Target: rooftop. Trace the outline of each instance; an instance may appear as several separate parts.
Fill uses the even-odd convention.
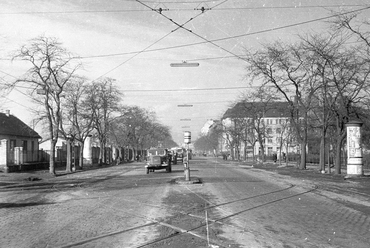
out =
[[[249,102],[243,101],[238,103],[233,107],[228,109],[223,116],[223,119],[230,118],[254,118],[258,115],[262,114],[264,118],[290,117],[290,106],[288,102]]]
[[[0,135],[9,135],[26,137],[35,138],[41,138],[39,134],[19,119],[16,117],[8,113],[0,113]]]

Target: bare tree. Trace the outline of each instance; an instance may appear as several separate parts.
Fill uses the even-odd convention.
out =
[[[345,15],[340,13],[336,13],[336,19],[331,21],[332,29],[336,30],[345,31],[349,38],[353,38],[361,44],[357,46],[358,51],[360,51],[359,55],[362,56],[370,57],[370,33],[369,29],[370,25],[370,21],[368,19],[360,20],[357,18],[359,14],[349,14]]]
[[[139,150],[143,150],[150,147],[156,147],[159,143],[164,145],[172,140],[168,127],[162,125],[156,122],[155,114],[145,109],[141,108],[137,106],[130,106],[125,108],[120,117],[115,119],[112,123],[112,133],[111,131],[112,138],[117,144],[121,145],[128,146],[134,149],[134,158]]]
[[[15,81],[12,88],[19,84],[23,84],[27,87],[31,89],[31,97],[38,103],[44,107],[41,118],[47,118],[49,139],[51,140],[50,155],[50,165],[49,169],[51,174],[55,174],[55,148],[62,122],[62,98],[67,85],[71,80],[80,66],[80,63],[74,63],[73,59],[68,51],[62,47],[61,43],[55,38],[40,36],[32,40],[15,52],[13,60],[19,59],[30,63],[30,68],[23,77]],[[36,94],[41,94],[41,97]]]
[[[121,114],[121,110],[122,108],[120,104],[122,96],[119,90],[115,84],[115,80],[110,78],[101,78],[90,85],[87,90],[87,97],[85,102],[87,106],[90,110],[92,114],[93,126],[97,132],[100,144],[99,166],[106,162],[105,153],[105,149],[107,144],[109,140],[109,135],[111,131],[111,125],[115,118]]]
[[[337,93],[336,104],[332,107],[336,117],[336,127],[337,137],[335,147],[335,170],[336,174],[341,174],[341,156],[342,146],[346,136],[345,123],[352,118],[358,119],[360,116],[355,106],[361,106],[366,108],[368,101],[370,82],[369,78],[370,46],[370,34],[369,30],[370,24],[369,20],[359,20],[356,14],[350,15],[343,15],[339,14],[336,19],[332,22],[332,28],[344,32],[343,36],[348,35],[347,39],[356,41],[351,47],[347,45],[345,50],[343,49],[336,59],[330,63],[330,77]]]
[[[94,118],[93,117],[94,112],[93,112],[89,103],[88,89],[89,85],[87,85],[85,78],[81,77],[75,77],[72,82],[69,84],[65,93],[65,98],[63,111],[64,121],[62,127],[62,134],[67,138],[71,138],[73,142],[77,142],[80,146],[78,157],[79,155],[79,166],[82,170],[83,166],[83,157],[84,143],[87,137],[90,135],[94,128],[93,123]]]
[[[276,43],[264,46],[261,50],[253,53],[248,52],[245,59],[249,64],[246,69],[252,79],[258,80],[262,83],[262,87],[271,86],[276,90],[285,101],[289,103],[290,108],[290,122],[295,130],[297,138],[300,144],[301,158],[299,169],[306,169],[306,159],[307,133],[309,122],[309,114],[312,109],[312,99],[320,87],[317,81],[311,75],[317,73],[311,62],[307,57],[306,52],[301,48],[301,44],[284,44],[280,42]]]
[[[334,112],[331,111],[336,103],[335,100],[335,88],[332,83],[330,68],[332,63],[342,55],[340,51],[343,47],[346,40],[339,32],[329,32],[325,35],[313,34],[305,36],[301,36],[301,47],[308,55],[307,59],[310,59],[313,68],[316,68],[316,73],[312,74],[313,79],[317,81],[321,85],[317,95],[315,94],[312,101],[313,109],[311,113],[311,120],[310,124],[313,129],[318,129],[321,131],[320,154],[320,170],[325,171],[325,162],[326,138],[329,127],[333,125],[334,117]]]

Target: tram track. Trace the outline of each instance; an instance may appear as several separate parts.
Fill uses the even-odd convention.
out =
[[[69,201],[94,199],[98,201],[98,205],[107,207],[124,216],[133,216],[147,222],[144,224],[135,226],[124,229],[115,230],[86,238],[65,244],[58,247],[71,247],[79,245],[88,244],[97,240],[131,232],[154,226],[159,226],[167,228],[173,231],[170,235],[153,239],[144,243],[132,247],[138,248],[151,246],[170,239],[178,237],[182,235],[190,235],[196,238],[206,241],[210,241],[214,244],[220,247],[229,247],[225,241],[217,239],[210,239],[206,236],[201,234],[200,229],[217,224],[221,225],[225,225],[243,232],[248,232],[246,229],[237,225],[230,224],[228,220],[236,218],[244,213],[269,206],[273,204],[306,194],[313,193],[321,188],[319,186],[312,184],[312,188],[306,189],[300,187],[300,192],[291,193],[296,190],[298,185],[290,183],[287,187],[258,194],[252,195],[247,195],[235,193],[231,196],[229,201],[215,202],[196,192],[192,186],[185,186],[189,193],[200,199],[205,203],[203,207],[199,208],[192,207],[182,210],[177,209],[172,206],[152,203],[150,199],[146,200],[139,200],[122,198],[122,191],[104,196],[87,197],[82,199],[77,198],[66,200]],[[112,173],[107,176],[92,179],[84,184],[71,184],[70,188],[92,189],[99,188],[110,190],[118,186],[113,186],[123,174],[121,173]],[[116,206],[125,205],[125,202],[130,202],[138,206],[145,206],[170,213],[170,217],[166,218],[153,218],[149,216],[135,212],[135,209],[124,209]],[[125,178],[125,184],[119,185],[120,186],[133,183],[137,183],[137,187],[147,187],[154,181],[172,178],[159,176],[150,178],[145,177]],[[179,217],[179,215],[187,216],[199,219],[201,223],[188,228],[184,228],[177,225],[169,224],[172,220]],[[231,206],[258,199],[260,197],[260,203],[234,211],[226,210]],[[48,188],[48,190],[59,191],[68,190],[69,185],[65,183],[65,187]],[[219,183],[224,182],[228,188],[233,181],[220,180]],[[197,213],[206,211],[210,213],[208,218]],[[214,210],[223,212],[222,216],[211,214]],[[109,199],[121,197],[118,201],[113,202]],[[149,192],[142,195],[144,199],[145,195],[152,195]],[[289,192],[289,195],[280,195],[285,192]],[[349,189],[347,193],[356,193]],[[132,198],[138,194],[131,194]],[[104,183],[104,187],[100,184]],[[126,171],[124,174],[130,172]]]
[[[291,184],[286,188],[264,193],[259,195],[249,196],[234,200],[216,204],[206,199],[195,192],[191,191],[189,187],[187,187],[191,193],[205,201],[209,205],[204,208],[200,209],[199,208],[195,209],[193,208],[183,211],[172,209],[167,206],[157,205],[143,201],[140,201],[123,199],[120,201],[125,202],[130,201],[138,204],[139,205],[144,205],[166,211],[170,210],[172,217],[171,217],[165,221],[154,219],[144,215],[140,215],[131,211],[121,209],[109,206],[125,215],[132,216],[149,221],[150,222],[140,226],[136,226],[134,229],[120,230],[90,238],[86,240],[80,241],[60,247],[72,247],[73,244],[78,244],[81,242],[86,243],[94,241],[100,238],[104,238],[113,235],[117,235],[137,229],[145,228],[150,225],[157,225],[166,227],[172,229],[174,233],[166,237],[162,237],[134,247],[137,248],[146,247],[180,235],[188,234],[203,240],[207,240],[206,236],[198,234],[195,231],[208,225],[216,224],[227,225],[230,227],[235,228],[241,231],[245,231],[245,229],[231,224],[225,223],[225,220],[235,217],[247,211],[259,208],[305,194],[313,192],[316,188],[299,193],[284,197],[255,206],[250,208],[246,208],[236,212],[233,212],[219,218],[213,218],[211,217],[206,220],[206,218],[198,215],[193,214],[193,212],[206,211],[214,209],[222,210],[222,207],[233,204],[261,197],[271,196],[273,194],[280,193],[294,188],[296,185]],[[172,219],[178,217],[178,215],[185,215],[200,219],[203,224],[195,226],[190,229],[185,229],[167,223]],[[212,243],[216,244],[220,247],[226,247],[226,245],[221,242],[216,240],[212,240]],[[120,193],[108,196],[109,198],[114,197]]]
[[[211,224],[218,224],[225,225],[224,221],[227,219],[232,218],[245,212],[255,209],[259,208],[282,201],[299,196],[310,193],[316,190],[316,188],[314,188],[306,191],[282,198],[271,201],[249,208],[248,208],[235,212],[229,214],[220,218],[215,219],[209,218],[207,219],[207,224],[205,218],[200,216],[192,215],[191,213],[187,213],[188,215],[202,219],[205,223],[201,225],[196,226],[190,229],[186,230],[186,232],[177,233],[176,236],[178,235],[182,235],[187,233],[190,234],[194,233],[195,230],[206,227],[206,226],[210,224],[208,222],[211,222]],[[152,241],[149,243],[145,244],[135,247],[136,248],[140,248],[145,247],[149,245],[163,241],[170,238],[173,238],[173,235],[170,236],[162,238]],[[207,208],[208,209],[215,208],[216,208],[237,202],[242,201],[240,200],[236,201],[232,201],[214,205]],[[234,228],[236,228],[242,231],[246,231],[242,228],[234,225],[227,224],[230,226]],[[213,240],[214,243],[221,247],[227,247],[223,245],[225,244],[221,244]],[[248,197],[243,200],[251,199],[253,199],[249,197]],[[207,237],[203,237],[204,240]],[[266,195],[268,194],[263,194]]]

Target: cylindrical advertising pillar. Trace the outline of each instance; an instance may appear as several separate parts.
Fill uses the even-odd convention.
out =
[[[362,153],[361,132],[361,127],[363,123],[359,121],[351,121],[346,124],[347,132],[347,177],[358,176],[362,176],[363,174],[363,157]]]

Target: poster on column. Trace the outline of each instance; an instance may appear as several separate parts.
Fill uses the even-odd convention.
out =
[[[347,139],[348,157],[348,161],[350,164],[359,162],[360,164],[362,160],[361,137],[360,128],[361,127],[348,127]]]

